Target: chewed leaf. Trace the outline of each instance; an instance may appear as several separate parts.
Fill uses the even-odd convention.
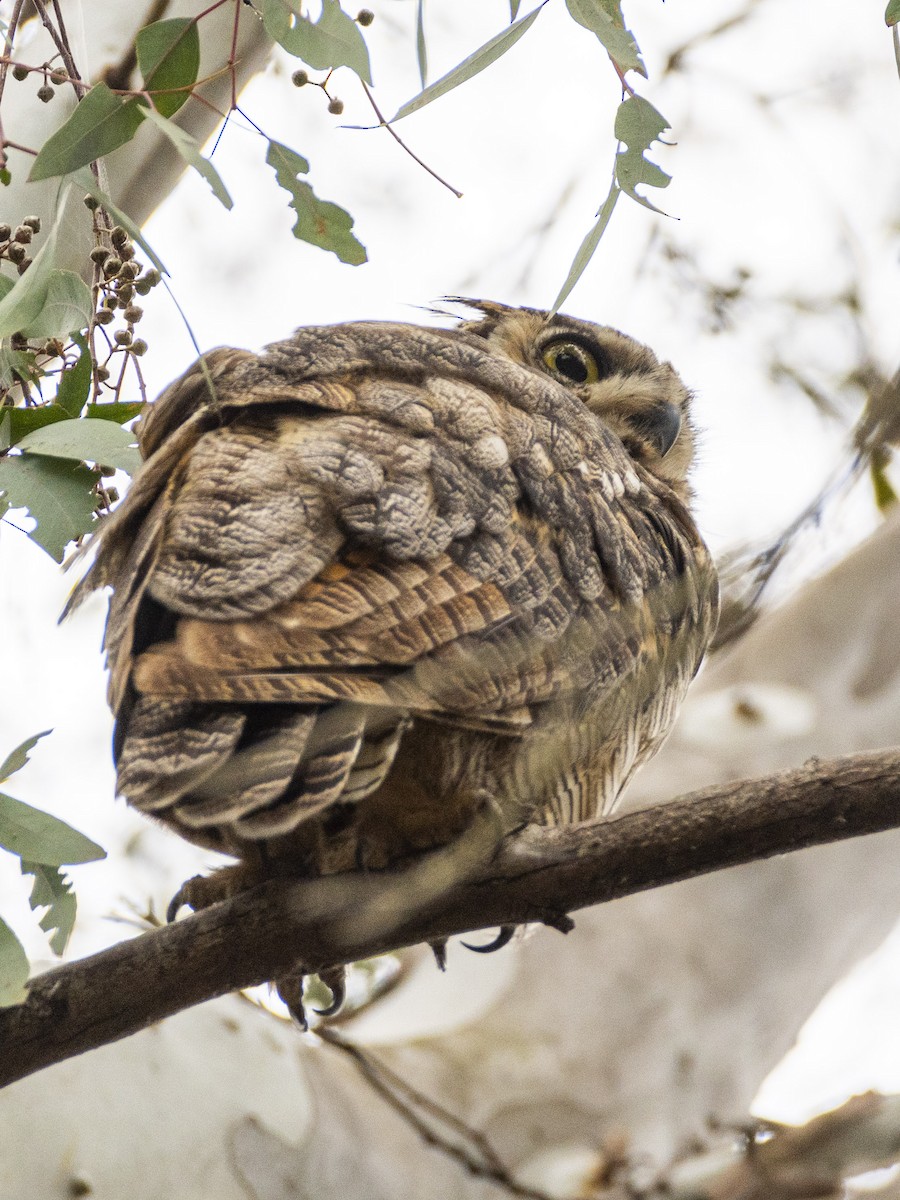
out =
[[[616,179],[621,190],[642,205],[656,212],[660,211],[645,197],[637,193],[636,189],[640,184],[660,188],[668,187],[671,177],[658,166],[647,159],[645,153],[662,132],[670,127],[668,121],[643,97],[632,95],[622,102],[617,111],[615,122],[615,134],[624,147],[616,155]]]
[[[0,1007],[7,1007],[21,1003],[27,996],[26,984],[29,974],[29,963],[21,943],[7,924],[0,918]]]
[[[59,563],[63,560],[66,544],[93,528],[93,516],[97,501],[94,491],[97,476],[86,467],[73,461],[34,454],[20,454],[0,458],[0,493],[11,508],[25,507],[36,521],[36,527],[28,535]]]
[[[83,97],[64,124],[47,140],[37,155],[29,174],[29,181],[36,181],[72,172],[109,153],[131,140],[143,118],[145,112],[134,99],[125,101],[114,93],[105,83],[99,82]]]
[[[41,738],[48,736],[53,731],[48,729],[28,738],[12,751],[0,765],[0,782],[5,782],[9,777],[23,768],[29,760],[29,753]]]
[[[23,859],[55,867],[67,864],[79,864],[106,858],[105,850],[63,821],[24,802],[0,792],[0,846]]]
[[[636,41],[631,31],[626,28],[621,8],[621,0],[566,0],[567,7],[574,21],[595,33],[612,59],[623,72],[633,70],[646,77],[646,70]]]
[[[294,236],[336,254],[341,261],[353,265],[358,265],[368,260],[366,250],[352,232],[353,218],[340,206],[317,198],[310,184],[296,177],[309,171],[308,161],[289,148],[277,142],[270,142],[266,160],[267,164],[275,169],[277,183],[291,194],[290,205],[298,215],[293,230]]]
[[[21,864],[22,874],[32,874],[35,880],[29,900],[31,908],[46,907],[48,911],[42,916],[39,925],[46,932],[51,934],[50,946],[57,955],[63,954],[74,926],[76,914],[76,898],[70,881],[58,868],[44,864],[23,860]]]
[[[155,109],[165,117],[171,117],[188,99],[191,88],[197,79],[200,61],[200,47],[197,20],[188,18],[174,18],[155,22],[139,31],[135,40],[138,62],[147,92],[151,92]]]
[[[480,73],[503,55],[524,35],[534,22],[543,7],[543,3],[526,17],[510,25],[474,52],[455,68],[427,87],[398,110],[390,122],[400,120],[425,106]]]

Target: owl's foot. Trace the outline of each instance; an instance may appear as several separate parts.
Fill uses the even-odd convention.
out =
[[[302,969],[298,970],[276,981],[276,989],[281,1000],[285,1004],[294,1020],[304,1032],[309,1028],[303,998],[306,974]],[[319,978],[331,992],[332,998],[331,1003],[323,1009],[312,1009],[319,1016],[327,1018],[336,1015],[340,1010],[346,997],[346,972],[343,964],[321,970],[317,973]]]
[[[254,886],[262,880],[259,870],[254,864],[243,862],[231,866],[221,867],[208,876],[197,875],[185,881],[174,895],[167,908],[166,919],[168,923],[173,922],[182,908],[186,906],[198,911],[222,900],[226,900]]]
[[[514,925],[502,925],[496,937],[490,942],[484,945],[474,945],[464,942],[461,944],[471,951],[483,954],[492,953],[503,949],[512,939],[516,932],[517,927]]]

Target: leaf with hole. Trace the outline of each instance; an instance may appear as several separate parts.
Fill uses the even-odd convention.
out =
[[[332,252],[343,262],[353,265],[358,265],[368,260],[366,250],[352,232],[353,218],[342,208],[335,204],[319,199],[307,182],[298,180],[297,176],[309,171],[309,164],[302,156],[280,143],[270,142],[265,162],[275,170],[277,183],[292,195],[290,205],[298,216],[292,231],[295,237]]]
[[[39,921],[40,928],[50,935],[50,946],[57,955],[63,955],[74,925],[76,914],[76,898],[69,878],[56,867],[23,859],[21,863],[22,874],[31,874],[35,880],[29,900],[30,908],[46,907],[47,911]]]
[[[616,177],[619,187],[635,201],[655,212],[662,212],[645,197],[637,193],[636,188],[642,184],[663,189],[670,183],[671,177],[658,166],[647,159],[645,153],[662,132],[670,127],[668,122],[650,103],[640,96],[632,95],[620,104],[615,119],[615,134],[624,147],[618,151],[616,158]]]
[[[526,17],[510,25],[475,51],[456,67],[422,91],[397,111],[390,123],[403,119],[467,81],[488,67],[514,46],[533,24],[544,5],[542,4]]]
[[[178,126],[153,109],[147,109],[146,116],[171,141],[179,155],[203,177],[209,185],[217,198],[227,210],[233,208],[233,202],[221,178],[210,161],[202,156],[198,142]]]
[[[138,62],[146,90],[151,93],[155,109],[165,117],[170,117],[181,108],[190,95],[190,90],[197,80],[200,61],[200,45],[197,19],[174,18],[155,22],[139,31],[135,40]]]
[[[90,531],[93,526],[97,498],[94,492],[96,475],[80,463],[34,454],[18,454],[0,458],[0,495],[4,496],[9,507],[26,508],[36,522],[36,526],[28,535],[58,562],[62,561],[66,545],[72,540]]]
[[[33,164],[28,179],[32,182],[73,172],[113,151],[132,139],[146,112],[134,99],[125,101],[110,90],[105,83],[99,82],[83,97],[64,124],[44,143]]]

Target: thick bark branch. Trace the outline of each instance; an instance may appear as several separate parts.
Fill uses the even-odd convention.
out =
[[[181,1010],[236,989],[278,978],[302,965],[311,970],[498,924],[557,923],[570,911],[727,867],[794,850],[900,827],[900,749],[807,763],[799,770],[697,792],[667,804],[592,826],[535,831],[506,842],[493,860],[452,885],[424,908],[413,900],[389,927],[375,928],[370,913],[396,910],[410,873],[340,876],[311,880],[274,880],[188,918],[35,978],[25,1004],[0,1011],[0,1087],[54,1063],[131,1034]]]

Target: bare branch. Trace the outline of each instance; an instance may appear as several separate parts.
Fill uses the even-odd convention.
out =
[[[409,945],[503,924],[558,923],[564,913],[730,866],[900,826],[900,750],[893,749],[822,762],[813,759],[801,769],[697,792],[671,803],[590,826],[534,830],[506,841],[493,859],[424,904],[410,904],[388,928],[375,929],[361,916],[376,910],[391,911],[411,872],[356,874],[309,880],[274,880],[192,916],[35,978],[25,1004],[0,1011],[0,1085],[15,1081],[46,1066],[126,1036],[190,1006],[232,991],[284,976],[300,965],[309,972]]]

